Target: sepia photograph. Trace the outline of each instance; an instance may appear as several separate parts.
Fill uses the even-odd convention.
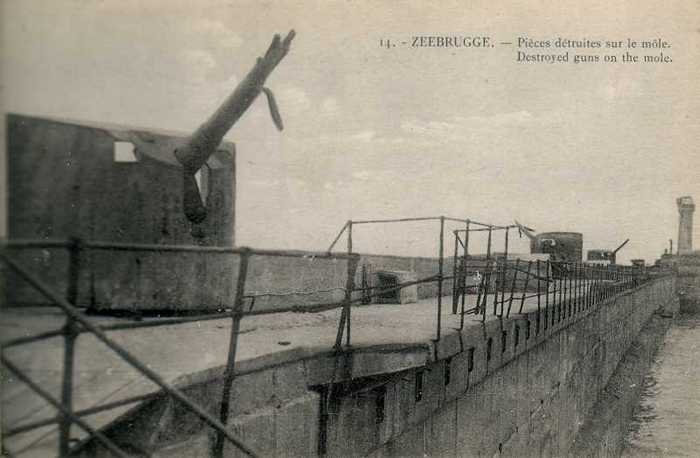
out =
[[[202,457],[700,457],[700,224],[694,224],[695,201],[700,199],[700,3],[695,0],[504,0],[472,0],[0,0],[0,437],[2,457]]]

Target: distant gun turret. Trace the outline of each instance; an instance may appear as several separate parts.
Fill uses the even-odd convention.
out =
[[[616,265],[616,254],[628,243],[630,239],[629,238],[622,242],[615,250],[601,249],[595,249],[587,251],[587,263],[595,264],[610,265]]]
[[[520,233],[526,235],[530,240],[530,249],[531,253],[540,253],[549,254],[552,261],[576,262],[580,262],[582,258],[582,234],[573,232],[550,232],[535,234],[534,230],[515,221]]]
[[[213,114],[210,118],[197,129],[184,146],[177,148],[174,153],[177,160],[183,165],[183,207],[185,215],[191,222],[200,223],[206,218],[207,212],[200,194],[195,175],[204,165],[209,157],[214,153],[225,135],[240,118],[261,92],[265,93],[273,121],[279,130],[283,130],[283,123],[272,91],[264,86],[267,78],[288,52],[295,33],[292,29],[283,40],[277,33],[263,58],[258,58],[254,67],[238,85],[233,92]]]

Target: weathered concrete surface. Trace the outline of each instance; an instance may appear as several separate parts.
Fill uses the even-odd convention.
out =
[[[595,414],[588,417],[577,435],[573,445],[569,452],[570,457],[595,457],[620,456],[633,412],[638,402],[644,383],[644,378],[652,364],[656,353],[663,343],[664,337],[672,322],[670,316],[663,317],[656,313],[645,325],[633,341],[599,397],[593,410]]]
[[[23,238],[34,239],[79,237],[88,241],[229,246],[234,244],[235,200],[235,147],[226,141],[207,164],[207,220],[195,226],[185,218],[182,207],[183,170],[172,152],[186,141],[186,135],[116,126],[48,119],[10,114],[7,118],[9,200],[8,236],[13,239]],[[214,307],[232,302],[234,263],[222,256],[186,254],[177,256],[143,253],[93,251],[81,257],[81,274],[78,301],[80,305],[94,308],[127,307],[159,308],[163,303],[174,309],[200,307],[205,303]],[[63,295],[66,289],[68,253],[63,249],[11,250],[29,270],[44,279]],[[7,271],[7,303],[45,303],[46,299]],[[135,162],[116,162],[114,152],[116,142],[128,142],[134,146]]]
[[[676,302],[671,279],[669,284],[645,285],[631,292],[614,297],[599,307],[574,314],[571,319],[555,320],[555,324],[538,336],[532,333],[531,338],[522,341],[523,350],[514,344],[514,327],[503,324],[485,331],[481,342],[492,340],[491,361],[477,348],[477,356],[472,373],[460,368],[458,355],[451,359],[451,383],[456,383],[455,387],[441,387],[439,383],[433,389],[442,389],[442,395],[436,395],[425,413],[401,422],[405,425],[400,435],[385,443],[378,443],[370,452],[372,456],[496,456],[561,456],[569,453],[579,428],[594,412],[592,408],[623,355],[653,311],[661,305],[672,305]],[[431,371],[441,373],[444,368],[439,361],[428,365]],[[505,352],[497,335],[507,331]],[[463,337],[463,342],[469,345],[471,341]]]
[[[274,389],[269,382],[272,375],[263,370],[268,367],[304,361],[305,375],[297,379],[305,387],[325,383],[332,374],[334,361],[331,355],[339,317],[338,310],[320,313],[286,314],[245,318],[242,324],[236,363],[240,373],[251,373],[238,379],[236,390],[249,387]],[[138,330],[109,332],[110,336],[170,382],[183,386],[191,384],[202,387],[214,379],[212,390],[220,392],[218,379],[226,360],[230,331],[230,320],[216,320]],[[431,341],[435,332],[435,304],[433,299],[409,305],[386,305],[356,308],[353,312],[352,337],[355,350],[353,373],[344,375],[361,377],[380,372],[400,370],[421,366],[434,354]],[[157,391],[155,387],[90,335],[82,335],[77,342],[77,354],[75,408],[82,409],[102,403]],[[55,338],[27,346],[7,349],[5,354],[56,396],[60,393],[62,347],[60,339]],[[5,308],[0,315],[2,327],[1,342],[20,336],[35,334],[59,328],[63,323],[63,315],[53,308]],[[26,386],[10,377],[3,380],[3,424],[12,425],[53,416],[52,409],[43,401],[32,394]],[[50,448],[55,441],[55,427],[48,427],[21,436],[9,442],[11,450],[19,450],[46,434],[45,446]],[[104,425],[129,408],[88,417],[96,426]],[[443,315],[446,330],[457,325],[456,317],[448,314],[446,306]],[[124,320],[116,318],[92,317],[99,324],[110,324]],[[234,397],[256,399],[254,394],[237,392]],[[246,409],[245,405],[237,401],[236,408]]]
[[[678,270],[678,277],[681,313],[700,314],[700,250],[690,254],[682,255],[676,257],[676,263]]]
[[[491,316],[484,324],[470,315],[461,333],[458,318],[443,308],[443,338],[435,343],[435,302],[425,300],[415,304],[356,307],[352,315],[352,349],[338,360],[330,350],[335,337],[338,311],[245,318],[240,336],[231,415],[232,426],[268,455],[310,457],[322,441],[328,455],[414,456],[423,454],[492,455],[499,453],[522,456],[523,447],[534,455],[565,454],[577,431],[631,341],[654,309],[674,296],[674,278],[658,279],[589,309],[579,302],[555,311],[540,309],[530,299],[523,314],[502,320]],[[222,368],[228,345],[229,321],[215,321],[109,334],[114,338],[214,414],[219,410]],[[124,409],[88,417],[97,426],[111,424],[106,430],[117,442],[164,456],[196,456],[208,447],[209,433],[192,415],[154,399],[114,420]],[[81,409],[103,402],[155,391],[154,387],[86,335],[79,338],[76,407]],[[55,339],[31,348],[11,349],[6,353],[57,393],[61,350]],[[6,380],[3,387],[3,421],[10,425],[50,416],[50,410],[16,381]],[[340,402],[329,410],[325,428],[312,429],[309,420],[324,416],[314,390],[333,381],[353,380]],[[34,323],[34,332],[60,324],[58,317],[26,320],[3,313],[3,340],[18,335],[24,322]],[[43,453],[56,440],[49,427],[37,433],[22,435],[7,443],[12,451],[23,448],[43,434]],[[419,378],[423,382],[420,399],[415,396]],[[87,444],[86,455],[95,453]],[[310,425],[300,433],[299,426]]]

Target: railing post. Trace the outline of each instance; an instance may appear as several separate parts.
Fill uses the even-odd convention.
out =
[[[523,289],[520,307],[519,309],[519,313],[522,313],[527,293],[527,288],[529,284],[530,277],[532,264],[532,260],[528,262],[528,267]],[[539,286],[539,259],[537,263],[538,289],[538,315],[540,310]]]
[[[507,308],[506,317],[509,317],[513,302],[514,298],[514,292],[516,284],[518,272],[519,263],[520,259],[516,259],[516,264],[514,269],[513,278],[511,284],[508,309]],[[507,268],[507,257],[505,261],[505,265]],[[506,276],[504,273],[504,280],[506,280]],[[502,306],[502,315],[503,313],[503,304]],[[504,271],[507,272],[507,269]]]
[[[457,230],[455,230],[454,233],[455,238],[454,243],[453,257],[453,261],[452,300],[452,314],[456,314],[459,298],[458,281],[457,266],[458,250],[459,238],[459,234]]]
[[[79,334],[77,326],[72,317],[67,316],[63,329],[64,352],[61,397],[61,403],[69,413],[73,411],[72,397],[73,393],[73,376],[75,361],[75,343]],[[69,255],[68,278],[66,300],[73,306],[77,304],[80,270],[80,261],[82,246],[82,241],[78,238],[71,238],[69,245]],[[59,424],[59,457],[68,456],[70,452],[70,434],[72,421],[69,417],[64,415]]]
[[[487,259],[490,260],[491,258],[492,235],[493,227],[489,226],[488,232],[487,249]]]
[[[585,303],[586,309],[590,309],[592,304],[593,292],[593,283],[592,266],[586,266],[586,284],[587,282],[586,291],[586,299]]]
[[[549,322],[549,312],[550,290],[550,286],[552,286],[553,282],[551,278],[551,267],[549,259],[545,262],[545,267],[547,278],[545,300],[544,322],[545,324],[544,328],[547,329]]]
[[[565,315],[567,319],[571,317],[573,308],[574,290],[574,279],[575,263],[571,261],[567,270],[568,274],[568,292],[567,311]]]
[[[355,287],[355,279],[357,268],[359,261],[359,256],[348,257],[347,264],[347,273],[344,302],[344,308],[346,311],[346,346],[351,346],[351,325],[352,293]]]
[[[240,255],[238,274],[234,304],[232,312],[232,321],[227,362],[224,373],[222,395],[220,403],[219,417],[222,425],[226,427],[230,411],[231,393],[233,382],[235,378],[235,361],[237,350],[240,327],[240,322],[242,318],[245,286],[248,270],[249,261],[251,256],[249,249],[243,249]],[[223,450],[225,439],[223,431],[217,431],[216,439],[213,450],[213,457],[218,458],[223,457]]]
[[[539,313],[541,305],[541,275],[540,260],[538,259],[537,258],[536,262],[537,286],[537,299],[538,313]]]
[[[441,318],[442,300],[443,278],[444,250],[444,231],[445,217],[440,215],[439,251],[439,259],[438,288],[437,321],[437,325],[436,340],[440,341],[441,335]]]
[[[575,274],[574,281],[575,299],[574,303],[575,305],[575,315],[579,312],[581,296],[580,273],[580,265],[577,261],[575,264]]]
[[[571,271],[571,285],[572,293],[571,291],[572,301],[571,299],[572,305],[572,309],[569,315],[575,315],[577,311],[576,309],[577,307],[577,269],[578,267],[576,262],[573,261]]]
[[[509,228],[506,227],[504,237],[504,258],[502,276],[501,306],[501,316],[505,315],[504,314],[505,292],[506,294],[505,288],[507,280],[508,258]]]
[[[480,289],[480,297],[483,296],[482,303],[480,309],[482,313],[482,322],[485,322],[486,317],[487,299],[488,292],[491,275],[491,269],[490,260],[486,260],[486,264],[484,269],[484,273],[481,282],[483,287]],[[483,295],[481,292],[483,290]],[[479,301],[479,297],[477,300]]]
[[[557,308],[557,316],[556,320],[560,322],[562,315],[563,302],[565,297],[564,286],[565,288],[565,279],[563,273],[563,263],[559,263],[560,268],[559,277],[559,302]],[[553,325],[555,321],[553,314]]]
[[[498,298],[499,286],[502,287],[500,284],[501,268],[500,260],[496,257],[496,266],[495,279],[494,290],[493,311],[493,315],[497,315],[498,309],[497,310],[498,302]]]
[[[585,269],[582,263],[578,263],[578,275],[579,303],[578,301],[579,307],[579,312],[583,309],[585,302],[585,290],[584,275]]]
[[[355,285],[355,278],[357,266],[359,260],[355,258],[348,258],[347,265],[348,273],[346,281],[345,301],[346,321],[346,345],[349,346],[351,339],[351,309],[352,295]],[[353,248],[352,232],[353,224],[352,220],[348,220],[348,229],[347,252],[348,256],[352,256]]]
[[[465,232],[464,253],[465,261],[469,255],[469,245],[470,221],[468,218],[466,221]]]
[[[467,271],[468,273],[467,264],[468,253],[469,239],[469,230],[470,222],[467,218],[465,229],[465,236],[463,250],[463,269],[460,280],[462,288],[461,305],[461,313],[460,330],[463,329],[464,321],[464,310],[467,292]],[[478,301],[476,305],[478,306]]]

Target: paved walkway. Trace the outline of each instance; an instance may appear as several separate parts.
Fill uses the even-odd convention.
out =
[[[227,357],[231,320],[222,319],[148,328],[108,332],[110,337],[171,383],[181,383],[193,374],[224,365]],[[291,360],[301,352],[309,354],[328,352],[335,340],[341,310],[333,310],[319,313],[287,313],[243,318],[236,361],[240,363],[262,361],[273,356],[278,361],[288,356]],[[157,391],[156,385],[146,379],[90,334],[83,334],[77,339],[74,396],[74,408],[79,410],[117,400]],[[436,297],[411,304],[376,304],[352,308],[352,346],[358,348],[391,344],[399,348],[431,343],[436,335]],[[59,399],[63,358],[63,344],[61,336],[31,344],[6,349],[5,355]],[[4,373],[2,391],[2,413],[3,429],[55,416],[55,410],[23,384]],[[16,337],[35,334],[60,328],[64,320],[61,310],[50,308],[7,308],[0,315],[0,344]],[[6,441],[7,448],[17,456],[56,456],[56,424],[12,437]],[[451,313],[452,297],[444,297],[442,316],[443,335],[455,332],[459,327],[459,316]],[[102,427],[132,407],[131,405],[84,417],[93,427]],[[90,317],[96,324],[104,325],[131,320],[124,318]],[[477,326],[481,318],[468,314],[465,318],[465,326]],[[536,309],[536,297],[526,300],[526,310]],[[84,437],[79,427],[73,425],[72,432],[76,438]],[[477,297],[468,295],[467,308],[474,306]],[[512,314],[516,313],[521,299],[515,298]],[[490,313],[493,299],[488,300]]]

